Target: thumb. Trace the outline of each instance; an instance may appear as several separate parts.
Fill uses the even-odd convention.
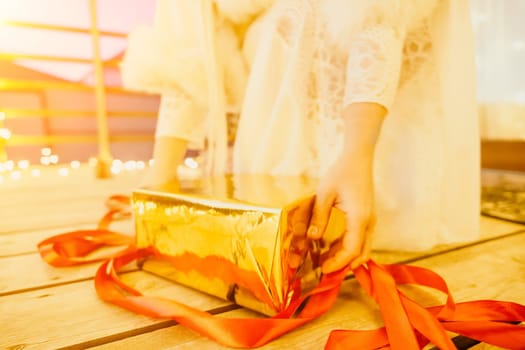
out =
[[[334,202],[334,198],[330,196],[325,195],[318,193],[316,196],[313,208],[309,226],[307,233],[308,238],[313,239],[318,239],[322,237],[327,226],[331,210]]]

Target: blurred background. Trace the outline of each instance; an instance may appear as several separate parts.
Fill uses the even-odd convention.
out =
[[[88,162],[105,161],[122,168],[145,167],[151,155],[156,113],[159,101],[157,96],[133,93],[122,88],[119,71],[119,62],[126,48],[126,36],[135,26],[152,22],[155,0],[0,0],[0,175],[34,166],[51,166],[62,163],[74,168]],[[523,20],[525,0],[471,0],[473,26],[476,38],[476,62],[478,77],[479,112],[483,150],[483,167],[525,170],[525,70],[521,67],[525,59],[525,27]]]

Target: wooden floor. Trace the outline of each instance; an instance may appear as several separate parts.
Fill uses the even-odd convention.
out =
[[[125,173],[111,180],[94,180],[89,169],[80,170],[66,178],[43,174],[42,178],[3,182],[0,189],[0,349],[76,349],[92,347],[102,349],[218,349],[222,348],[171,321],[150,319],[102,302],[96,296],[92,280],[97,264],[80,267],[58,269],[48,266],[41,261],[35,247],[39,241],[51,235],[74,229],[93,227],[97,220],[104,212],[103,199],[112,193],[128,193],[137,184],[141,175],[136,172]],[[425,254],[395,253],[377,253],[375,259],[381,262],[408,262],[435,270],[446,279],[457,301],[487,298],[514,301],[525,304],[525,226],[484,217],[480,217],[482,240],[468,245],[441,247]],[[329,333],[333,328],[369,329],[381,326],[379,311],[364,294],[353,278],[345,282],[336,306],[323,317],[267,345],[264,349],[322,349]],[[244,316],[253,314],[223,301],[196,292],[131,267],[123,276],[125,280],[146,294],[172,297],[184,301],[193,306],[225,316]],[[443,300],[428,292],[416,291],[420,299],[431,304]],[[131,223],[116,223],[116,229],[131,233]],[[477,349],[490,347],[478,344]]]

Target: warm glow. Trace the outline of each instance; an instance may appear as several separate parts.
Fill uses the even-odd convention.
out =
[[[61,176],[65,177],[69,175],[69,169],[63,167],[58,170],[58,174]]]
[[[59,159],[58,155],[54,155],[54,154],[49,157],[51,163],[54,164],[58,164]]]
[[[193,158],[189,158],[189,157],[185,159],[184,164],[189,168],[193,169],[197,169],[199,165],[198,165],[197,161]]]
[[[9,5],[13,3],[13,1],[5,0],[0,0],[0,26],[4,25],[4,24],[7,20],[8,9]]]
[[[7,171],[12,171],[14,168],[14,161],[10,160],[4,163],[5,169],[9,170]]]
[[[5,112],[0,112],[0,121],[2,121],[6,119]]]
[[[44,156],[50,156],[51,154],[51,149],[48,147],[46,147],[41,149],[41,155]]]
[[[50,165],[51,161],[50,162],[50,157],[48,156],[42,156],[40,159],[40,163],[43,165]]]
[[[12,135],[10,130],[6,128],[0,128],[0,138],[3,138],[5,140],[9,140],[11,136]]]
[[[111,172],[112,173],[116,175],[120,173],[123,169],[124,164],[123,163],[121,160],[117,159],[116,159],[112,161]]]
[[[23,1],[19,2],[20,1],[4,0],[0,0],[0,25],[3,25],[5,21],[11,20],[18,14],[22,11],[27,11],[27,7],[26,9]]]
[[[136,162],[134,161],[127,161],[124,165],[126,170],[130,171],[135,170],[136,166]]]
[[[112,166],[110,170],[112,174],[116,175],[120,173],[122,171],[122,167]]]
[[[20,171],[13,171],[10,176],[11,176],[12,181],[13,180],[19,180],[21,178],[22,174]]]
[[[31,176],[34,177],[40,177],[41,173],[40,169],[32,169],[31,172]]]
[[[23,169],[24,169],[24,170],[28,168],[30,164],[28,160],[19,160],[17,164],[18,168]]]
[[[80,164],[81,165],[79,161],[77,160],[73,160],[75,161],[71,161],[70,165],[72,169],[76,169],[80,168]]]

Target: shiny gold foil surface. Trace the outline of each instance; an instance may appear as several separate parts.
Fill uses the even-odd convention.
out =
[[[344,231],[344,218],[339,211],[333,210],[325,238],[320,241],[309,241],[305,237],[314,200],[315,180],[303,177],[275,177],[263,175],[238,175],[234,176],[212,177],[174,182],[155,188],[138,189],[133,192],[132,201],[136,230],[137,247],[154,247],[161,256],[147,260],[141,265],[145,269],[201,291],[214,295],[268,315],[272,315],[285,309],[293,299],[315,286],[320,278],[320,263],[323,257]]]

